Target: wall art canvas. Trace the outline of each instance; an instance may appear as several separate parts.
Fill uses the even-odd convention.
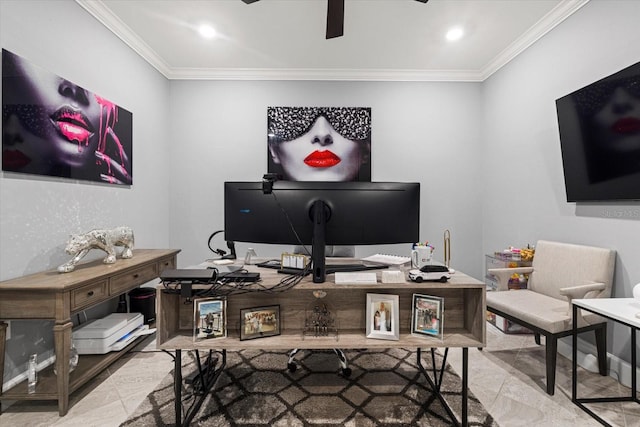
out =
[[[214,338],[221,338],[227,336],[226,314],[226,298],[201,298],[194,300],[194,341],[199,341]]]
[[[293,181],[371,181],[371,108],[365,107],[267,107],[268,139],[268,172],[280,175],[283,179]]]
[[[52,73],[13,53],[2,49],[2,171],[102,182],[110,184],[132,185],[132,113],[110,101],[64,78]]]

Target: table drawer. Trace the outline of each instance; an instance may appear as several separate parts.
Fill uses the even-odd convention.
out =
[[[149,264],[149,265],[133,270],[124,274],[118,275],[111,278],[109,293],[112,296],[118,295],[127,291],[128,290],[145,283],[158,277],[157,268],[157,264]]]
[[[71,311],[75,311],[84,307],[92,305],[104,300],[108,297],[108,287],[107,282],[106,280],[98,282],[76,289],[71,292]]]
[[[172,257],[167,258],[163,259],[158,262],[158,276],[163,270],[168,269],[175,269],[176,267],[176,258],[172,256]]]

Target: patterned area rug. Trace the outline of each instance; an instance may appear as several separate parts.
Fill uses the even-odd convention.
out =
[[[292,373],[287,369],[288,353],[253,350],[227,353],[227,366],[215,385],[214,392],[207,397],[190,425],[197,426],[446,426],[454,425],[418,368],[415,351],[400,349],[345,351],[352,373],[348,378],[341,375],[337,356],[331,351],[301,351],[297,356],[297,369]],[[170,373],[136,410],[122,426],[164,426],[175,425],[173,377]],[[441,390],[459,420],[461,407],[461,379],[447,363]],[[468,414],[470,426],[498,426],[475,396],[469,393]],[[193,353],[183,351],[183,376],[195,366]],[[424,367],[430,372],[431,354],[428,350],[422,352]],[[189,387],[185,386],[183,393],[183,408],[188,408],[192,401],[189,397]]]

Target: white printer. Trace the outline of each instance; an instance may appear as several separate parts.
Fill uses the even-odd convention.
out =
[[[138,336],[141,331],[148,328],[144,323],[144,316],[140,313],[112,313],[103,318],[90,321],[74,328],[72,335],[73,343],[79,354],[103,354],[113,351],[117,351],[121,350]]]

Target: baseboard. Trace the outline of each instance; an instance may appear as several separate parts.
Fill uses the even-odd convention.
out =
[[[627,387],[631,387],[631,364],[615,355],[607,353],[607,363],[608,375],[618,381],[623,385]],[[577,364],[588,371],[594,372],[598,372],[597,350],[594,344],[578,339]],[[570,360],[572,359],[572,351],[571,336],[563,339],[558,340],[558,353]],[[640,369],[636,368],[636,374],[640,379]]]

